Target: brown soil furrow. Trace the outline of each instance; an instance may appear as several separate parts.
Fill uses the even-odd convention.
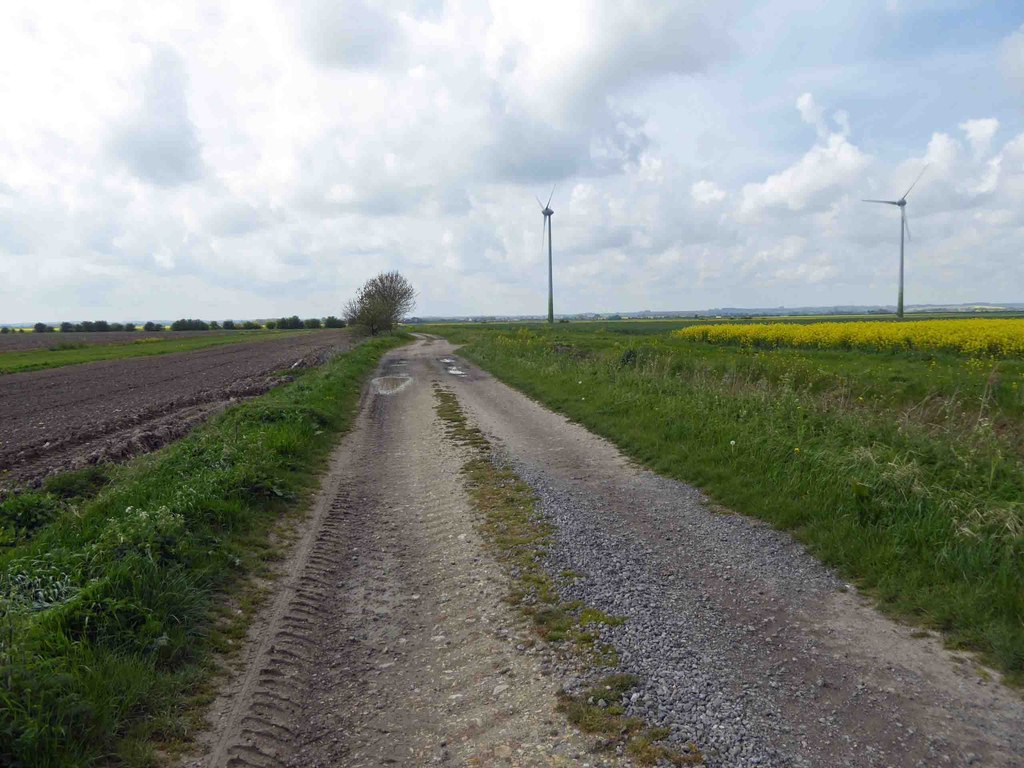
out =
[[[322,331],[270,340],[228,345],[185,353],[93,363],[0,377],[0,419],[5,427],[0,434],[0,491],[37,482],[48,474],[102,461],[118,461],[156,448],[187,433],[196,424],[238,399],[255,396],[287,380],[276,373],[300,361],[315,365],[350,345],[350,336],[345,331]]]

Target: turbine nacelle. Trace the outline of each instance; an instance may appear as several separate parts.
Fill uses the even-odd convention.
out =
[[[542,209],[542,214],[545,216],[549,216],[553,215],[554,211],[548,207],[547,206]]]

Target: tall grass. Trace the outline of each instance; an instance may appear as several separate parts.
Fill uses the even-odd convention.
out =
[[[793,531],[817,555],[876,596],[884,609],[945,632],[951,644],[976,650],[1018,682],[1024,679],[1024,452],[1021,445],[1021,397],[1013,365],[1009,382],[956,358],[894,360],[892,356],[856,352],[783,354],[654,339],[626,346],[614,338],[576,335],[572,331],[497,333],[468,329],[448,334],[469,344],[463,353],[501,378],[617,443],[625,451],[661,473],[698,484],[724,504]],[[843,353],[848,361],[849,376],[835,360]]]
[[[239,583],[267,554],[267,534],[282,510],[299,505],[338,434],[352,423],[363,382],[384,351],[402,342],[396,337],[372,340],[279,389],[230,410],[181,441],[134,462],[95,496],[47,523],[26,542],[9,548],[0,559],[0,764],[24,766],[84,766],[104,762],[150,763],[152,740],[173,740],[188,732],[183,704],[208,676],[203,663],[219,632],[214,618],[224,590]]]

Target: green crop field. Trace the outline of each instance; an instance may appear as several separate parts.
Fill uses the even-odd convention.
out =
[[[209,347],[270,339],[311,332],[303,331],[248,330],[239,332],[219,333],[197,336],[176,337],[169,331],[166,338],[142,338],[130,341],[108,344],[62,343],[59,334],[52,334],[54,344],[44,349],[0,350],[0,375],[107,360],[159,355],[197,350]]]
[[[1016,683],[1024,682],[1024,359],[964,356],[943,352],[760,348],[681,339],[670,331],[693,323],[676,321],[539,324],[420,326],[464,345],[461,353],[513,386],[615,442],[624,451],[660,473],[699,485],[722,505],[788,529],[814,553],[875,597],[884,610],[944,633],[950,645],[977,651]]]

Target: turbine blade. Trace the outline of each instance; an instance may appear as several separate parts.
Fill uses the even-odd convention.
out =
[[[910,192],[918,182],[928,168],[928,163],[922,169],[918,176],[901,198],[901,200],[906,198]]]
[[[544,209],[544,205],[540,200],[538,196],[535,196],[539,205],[541,210],[543,211]]]
[[[886,204],[899,205],[898,201],[883,200],[871,199],[862,199],[863,202],[876,203],[882,203]]]
[[[545,237],[547,233],[548,217],[544,215],[543,219],[542,230],[542,254],[544,250]]]
[[[902,208],[902,220],[903,226],[906,232],[907,238],[908,240],[912,239],[908,219],[905,208]]]
[[[553,194],[555,190],[555,185],[553,185],[552,190],[547,203],[547,207],[549,206],[552,198],[553,198]]]

